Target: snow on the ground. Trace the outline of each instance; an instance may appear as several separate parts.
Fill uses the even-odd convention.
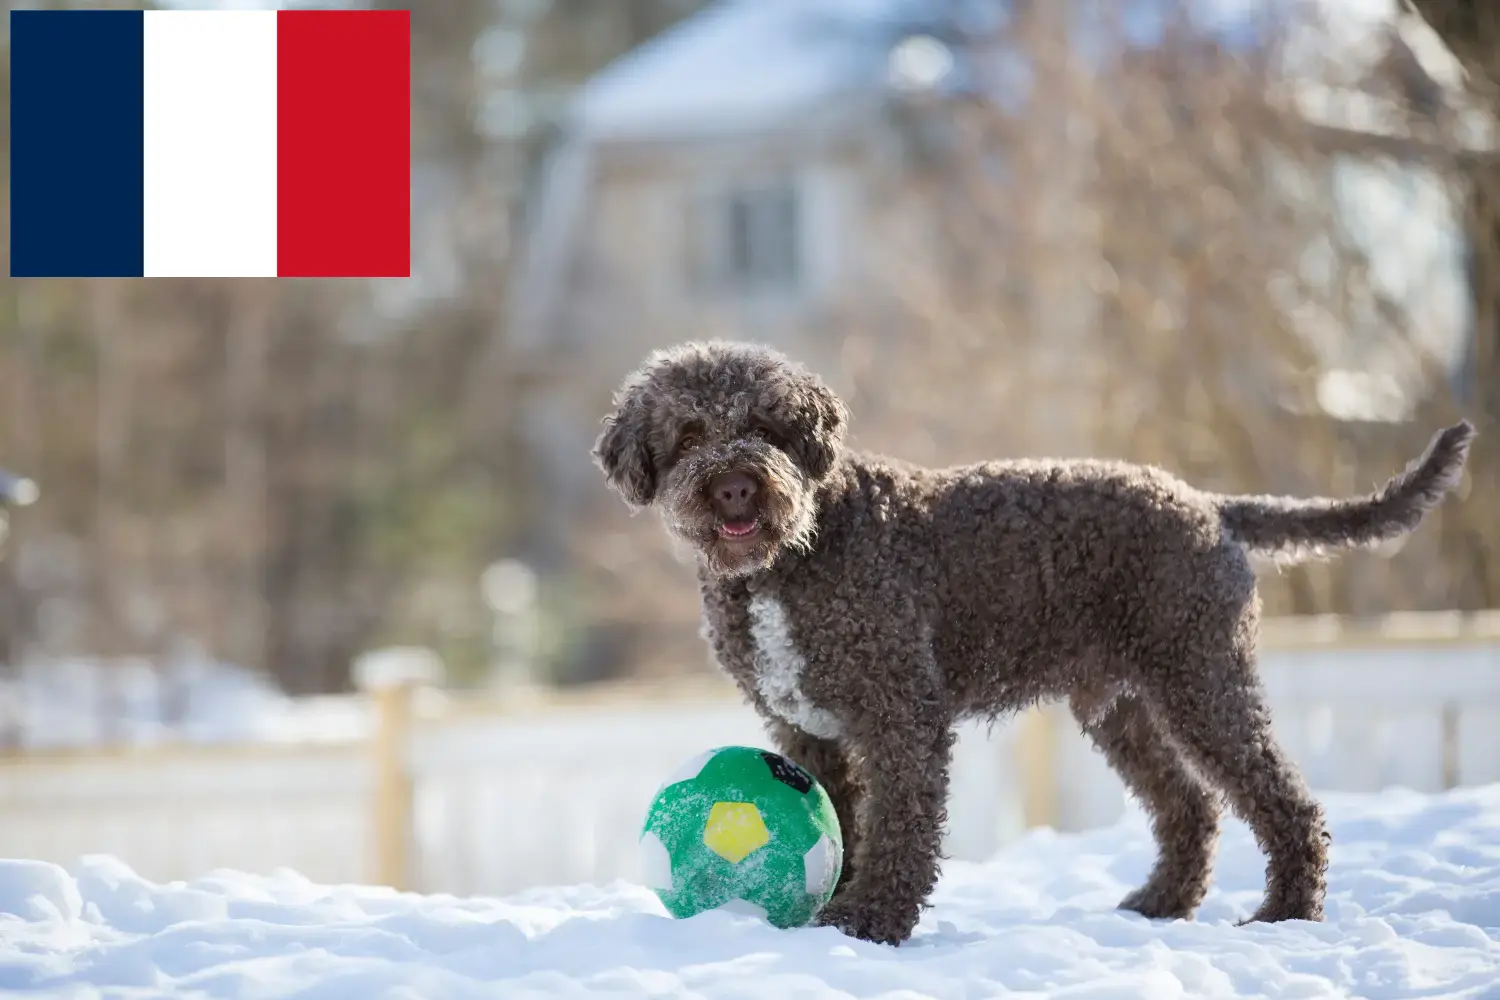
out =
[[[40,862],[0,861],[0,990],[53,997],[400,998],[732,997],[739,998],[986,998],[992,996],[1162,1000],[1227,997],[1500,998],[1500,791],[1500,785],[1427,797],[1411,793],[1328,797],[1335,835],[1327,922],[1235,926],[1259,899],[1262,863],[1243,825],[1226,828],[1215,888],[1196,921],[1160,923],[1113,911],[1113,903],[1145,874],[1153,851],[1138,812],[1111,829],[1073,836],[1036,831],[985,864],[950,863],[916,937],[900,949],[853,941],[828,928],[778,931],[750,916],[716,913],[674,922],[647,889],[627,884],[539,889],[502,899],[410,895],[366,887],[317,886],[290,872],[264,878],[226,872],[167,886],[149,885],[114,858],[86,858],[69,870]]]

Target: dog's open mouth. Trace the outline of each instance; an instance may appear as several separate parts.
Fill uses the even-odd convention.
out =
[[[760,532],[761,524],[758,518],[725,521],[718,524],[717,531],[720,538],[736,541],[743,541],[753,538]]]

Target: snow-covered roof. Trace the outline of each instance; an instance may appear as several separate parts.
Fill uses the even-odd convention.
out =
[[[875,82],[878,65],[871,57],[870,34],[900,17],[907,0],[720,0],[618,60],[586,83],[574,108],[574,126],[594,137],[637,137],[750,128],[763,123],[782,124],[788,117],[842,93],[868,88]]]

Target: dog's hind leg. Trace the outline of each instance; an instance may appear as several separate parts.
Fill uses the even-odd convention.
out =
[[[862,791],[846,753],[836,742],[811,735],[782,721],[773,719],[769,726],[769,732],[780,752],[806,769],[823,786],[833,803],[839,824],[843,850],[843,863],[837,893],[850,883],[854,874],[859,835],[857,820]]]
[[[1148,880],[1122,900],[1120,907],[1153,918],[1189,918],[1207,893],[1218,836],[1221,810],[1220,796],[1191,769],[1140,698],[1123,694],[1101,711],[1075,695],[1070,704],[1083,730],[1150,816],[1159,854]]]
[[[1149,699],[1156,715],[1202,774],[1224,790],[1236,814],[1249,825],[1262,851],[1268,856],[1265,898],[1251,920],[1322,919],[1328,859],[1328,835],[1323,811],[1310,792],[1296,767],[1274,738],[1270,713],[1254,669],[1253,655],[1242,648],[1230,648],[1195,662],[1181,662],[1180,669],[1149,674]]]

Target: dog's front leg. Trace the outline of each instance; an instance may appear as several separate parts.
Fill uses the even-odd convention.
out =
[[[902,711],[902,718],[870,719],[871,725],[849,735],[857,780],[865,787],[856,821],[861,829],[853,855],[854,877],[819,915],[819,922],[865,940],[897,944],[910,937],[938,877],[942,833],[945,823],[953,732],[946,717]]]
[[[853,880],[855,854],[860,840],[858,827],[859,803],[863,792],[847,754],[835,741],[812,736],[801,729],[773,717],[768,727],[771,736],[779,751],[806,769],[823,786],[833,803],[839,823],[843,850],[843,864],[834,899],[838,899]]]

